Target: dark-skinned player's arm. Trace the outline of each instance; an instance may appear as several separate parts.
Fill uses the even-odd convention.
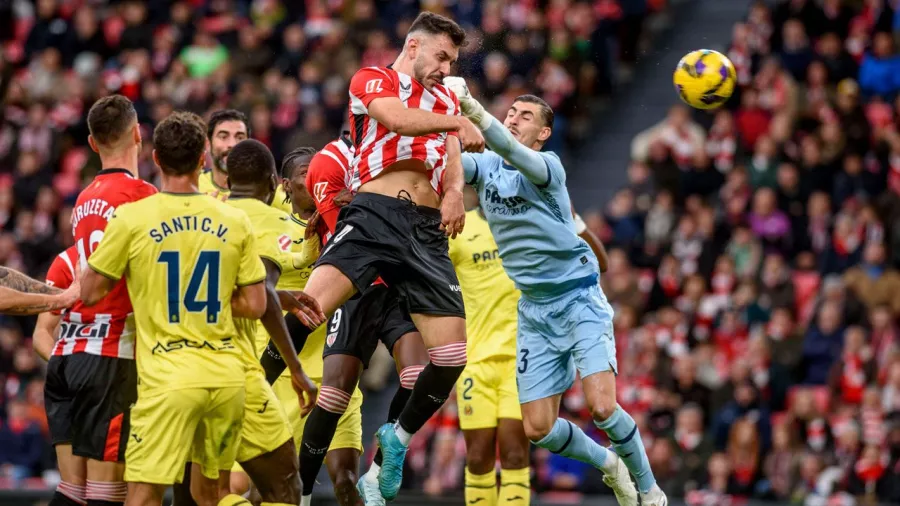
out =
[[[440,114],[417,108],[407,108],[401,100],[389,74],[377,68],[364,68],[357,72],[351,80],[349,90],[351,97],[351,110],[355,115],[364,112],[390,131],[404,136],[415,137],[434,133],[457,132],[466,151],[483,151],[484,141],[482,134],[470,121],[460,116]]]
[[[441,228],[449,237],[454,238],[462,232],[465,224],[465,208],[463,198],[463,186],[465,182],[460,142],[456,136],[448,136],[445,143],[447,156],[446,165],[443,175],[442,182],[443,194],[441,204]]]
[[[275,262],[267,258],[262,258],[266,271],[265,291],[266,295],[266,308],[260,320],[285,362],[287,367],[291,374],[292,385],[299,397],[302,417],[307,415],[311,411],[315,404],[317,392],[317,387],[305,373],[298,358],[298,353],[291,340],[283,315],[278,293],[275,288],[281,275],[281,269]]]
[[[585,223],[582,219],[575,211],[574,206],[572,206],[572,213],[575,224],[576,234],[586,242],[594,253],[597,258],[600,272],[605,273],[608,268],[609,257],[602,242],[592,231],[588,229]]]

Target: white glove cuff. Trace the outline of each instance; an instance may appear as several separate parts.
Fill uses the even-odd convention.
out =
[[[583,234],[587,230],[587,226],[581,217],[576,213],[574,216],[574,222],[576,234],[579,235]]]

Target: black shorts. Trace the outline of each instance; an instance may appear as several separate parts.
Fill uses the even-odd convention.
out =
[[[125,451],[129,430],[130,408],[137,398],[137,373],[135,360],[99,356],[85,353],[63,356],[52,356],[49,360],[45,385],[45,404],[52,445],[71,443],[75,455],[97,460],[124,462]]]
[[[417,330],[400,299],[397,291],[382,284],[374,285],[359,293],[335,311],[327,323],[326,342],[323,353],[323,357],[331,355],[349,355],[360,359],[366,369],[379,340],[392,352],[395,343],[404,335]]]
[[[448,239],[440,228],[440,210],[433,208],[418,206],[407,200],[370,193],[359,193],[341,211],[334,235],[320,256],[317,265],[333,265],[352,281],[359,292],[363,292],[380,276],[407,301],[409,313],[465,317],[464,305],[458,279],[449,255]]]

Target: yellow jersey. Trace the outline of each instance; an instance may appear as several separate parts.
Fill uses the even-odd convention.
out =
[[[292,214],[290,222],[291,226],[291,251],[295,255],[311,256],[312,260],[310,264],[304,268],[283,272],[276,288],[282,290],[298,291],[304,289],[311,273],[314,262],[318,255],[318,236],[308,239],[304,238],[307,226],[307,222]],[[323,375],[323,353],[325,342],[327,321],[310,334],[303,349],[298,351],[298,356],[305,373],[313,380],[320,381]],[[290,372],[286,370],[282,375],[289,376]]]
[[[280,269],[282,274],[293,270],[292,259],[290,253],[291,235],[290,219],[288,215],[253,198],[229,198],[226,203],[245,212],[250,219],[255,238],[258,257],[272,261]],[[250,365],[251,369],[262,370],[259,360],[260,355],[269,341],[269,336],[262,324],[257,320],[235,318],[235,325],[242,338],[240,342],[246,359]]]
[[[241,211],[203,194],[176,194],[163,192],[117,208],[99,244],[89,260],[90,268],[111,279],[126,278],[129,296],[133,303],[137,332],[136,357],[140,388],[149,391],[167,389],[243,386],[246,367],[236,336],[231,307],[232,294],[236,286],[246,286],[264,281],[266,273],[258,254],[249,218]]]
[[[516,356],[517,306],[520,294],[503,268],[496,243],[486,221],[476,209],[466,213],[466,223],[463,233],[450,241],[449,253],[457,274],[465,303],[468,364],[492,358],[508,358]]]
[[[230,193],[230,189],[220,186],[214,181],[212,169],[205,169],[200,173],[199,184],[199,188],[200,192],[209,195],[218,192],[218,195],[223,195],[228,196]],[[290,214],[292,211],[292,206],[282,186],[278,185],[276,189],[275,195],[271,206],[284,212]]]

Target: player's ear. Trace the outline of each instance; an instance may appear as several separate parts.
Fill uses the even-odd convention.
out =
[[[157,151],[154,149],[151,154],[154,164],[162,171],[162,167],[158,159],[157,155]]]
[[[142,139],[140,131],[140,126],[138,122],[135,122],[132,131],[133,136],[133,140],[135,144],[140,144],[142,143]]]
[[[270,176],[270,189],[273,193],[274,194],[277,190],[278,184],[278,180],[276,174],[273,172]]]
[[[543,144],[549,139],[552,133],[552,130],[548,127],[542,127],[538,135],[538,140]]]
[[[93,152],[99,153],[99,148],[97,144],[92,135],[89,135],[88,139],[89,145]]]

